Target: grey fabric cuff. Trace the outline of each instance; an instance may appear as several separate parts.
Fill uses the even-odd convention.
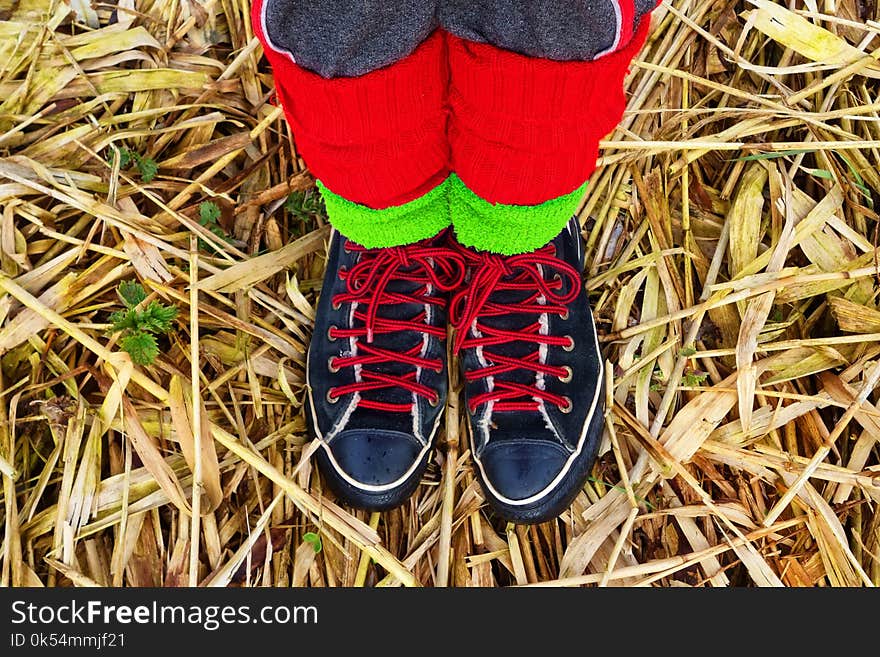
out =
[[[643,16],[655,8],[656,0],[433,0],[264,0],[262,19],[266,36],[272,48],[290,54],[297,64],[326,78],[359,76],[391,64],[408,55],[439,25],[463,39],[487,43],[524,55],[564,61],[575,60],[588,61],[627,44],[618,43],[620,32],[632,34]],[[622,15],[633,15],[634,26],[621,27]],[[629,3],[629,10],[621,11],[621,3]]]
[[[263,0],[262,13],[265,34],[270,46],[291,56],[298,65],[327,78],[359,76],[391,64],[408,55],[438,27],[436,12],[437,0],[275,0]]]
[[[655,6],[655,0],[481,0],[477,2],[466,0],[442,0],[439,4],[440,24],[451,33],[468,40],[486,43],[524,55],[562,61],[587,61],[627,45],[618,41],[620,32],[634,34],[640,18]],[[621,22],[627,14],[634,25],[623,27]],[[630,7],[621,9],[628,2]]]

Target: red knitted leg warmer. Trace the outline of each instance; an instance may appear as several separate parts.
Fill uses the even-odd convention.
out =
[[[633,38],[622,49],[589,62],[563,62],[523,56],[485,44],[469,42],[448,34],[450,73],[449,103],[452,111],[449,132],[452,154],[452,169],[477,196],[490,202],[513,205],[535,205],[571,193],[582,185],[595,170],[599,143],[620,121],[626,104],[623,83],[631,62],[645,43],[650,21],[645,18]]]
[[[375,209],[398,206],[419,198],[445,181],[449,175],[449,153],[445,99],[448,77],[444,35],[438,30],[407,57],[389,66],[358,77],[326,79],[295,64],[289,55],[272,49],[262,31],[260,2],[253,2],[252,23],[272,67],[278,96],[292,130],[297,149],[313,173],[329,190],[349,201]]]

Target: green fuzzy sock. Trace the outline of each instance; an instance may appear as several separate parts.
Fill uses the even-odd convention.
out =
[[[422,197],[402,205],[381,209],[375,209],[352,202],[332,192],[320,180],[316,183],[324,199],[330,221],[345,237],[367,248],[381,248],[409,244],[433,237],[452,224],[459,242],[476,249],[508,255],[531,252],[545,245],[559,233],[577,209],[585,191],[587,182],[569,194],[532,206],[522,206],[490,203],[475,194],[453,173],[449,178]]]
[[[321,182],[317,180],[317,185],[324,199],[330,222],[346,238],[366,248],[381,248],[411,244],[434,236],[450,225],[449,196],[451,177],[423,196],[402,205],[379,209],[374,209],[347,200],[331,191]]]
[[[475,249],[509,255],[531,252],[545,245],[558,235],[575,212],[586,190],[587,182],[570,193],[535,206],[521,206],[490,203],[474,194],[454,173],[448,180],[450,184],[449,194],[452,223],[459,242]]]

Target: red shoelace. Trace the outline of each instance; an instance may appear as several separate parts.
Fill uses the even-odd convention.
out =
[[[379,315],[379,308],[391,304],[414,304],[444,308],[448,305],[446,295],[461,286],[465,273],[465,259],[463,255],[447,247],[428,244],[424,242],[392,248],[368,249],[349,242],[345,247],[348,251],[361,253],[356,265],[349,270],[341,269],[338,274],[346,284],[346,292],[335,295],[332,300],[334,308],[344,304],[358,304],[353,317],[363,325],[345,329],[330,327],[330,339],[355,339],[354,356],[331,358],[330,367],[334,370],[362,365],[360,380],[348,385],[331,388],[328,394],[332,400],[353,393],[403,388],[436,404],[440,398],[435,391],[417,381],[417,367],[442,372],[442,360],[421,357],[422,342],[403,352],[394,351],[374,345],[375,335],[414,331],[445,341],[446,327],[429,325],[425,309],[410,319],[390,319]],[[390,412],[411,412],[412,404],[396,404],[360,397],[358,407]],[[369,368],[389,362],[410,364],[413,370],[401,376],[374,371]],[[405,281],[419,284],[415,290],[406,294],[388,290],[393,281]]]
[[[472,274],[465,288],[452,299],[449,311],[450,321],[456,329],[454,352],[482,347],[485,360],[490,366],[465,372],[466,381],[474,381],[488,377],[496,377],[490,390],[468,400],[472,414],[480,405],[494,402],[494,411],[538,411],[541,400],[565,411],[570,410],[570,399],[539,388],[537,384],[528,385],[498,379],[498,375],[524,370],[565,379],[571,376],[571,369],[541,363],[540,345],[571,349],[575,344],[571,336],[554,336],[541,332],[541,314],[567,316],[567,306],[579,293],[582,286],[580,272],[556,256],[555,247],[551,244],[532,253],[508,256],[484,252],[476,252],[461,246],[457,247],[467,260]],[[504,330],[492,327],[481,321],[485,318],[507,316],[513,314],[536,315],[534,322],[518,330]],[[538,348],[522,359],[503,355],[503,346],[515,341],[534,343]],[[494,293],[517,290],[527,295],[517,303],[500,303],[489,299]],[[563,287],[563,277],[568,278],[570,284],[565,294],[556,293]]]

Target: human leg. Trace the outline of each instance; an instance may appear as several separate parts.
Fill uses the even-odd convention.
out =
[[[599,141],[618,124],[625,107],[623,81],[631,61],[647,39],[648,8],[644,0],[553,0],[468,3],[452,0],[441,7],[441,22],[450,33],[450,137],[452,162],[451,213],[458,249],[468,263],[468,281],[452,302],[450,311],[466,382],[465,393],[476,470],[491,506],[508,520],[531,523],[548,520],[566,508],[581,489],[597,453],[604,424],[603,361],[587,296],[582,284],[584,253],[579,223],[573,216],[596,165]]]
[[[314,0],[255,0],[251,20],[272,68],[278,97],[284,109],[298,151],[310,168],[326,201],[330,222],[349,239],[371,248],[401,245],[432,237],[449,224],[445,182],[449,176],[446,105],[447,68],[444,38],[436,31],[435,0],[352,1]]]
[[[427,464],[444,408],[447,392],[445,335],[447,295],[463,277],[463,260],[439,236],[449,225],[447,189],[448,165],[445,94],[447,75],[444,36],[435,32],[434,1],[397,1],[261,0],[253,6],[252,22],[272,66],[277,92],[299,152],[316,178],[334,228],[306,366],[306,411],[309,430],[320,443],[315,457],[326,482],[341,499],[361,508],[382,509],[400,505],[416,487]]]
[[[448,0],[440,8],[441,23],[452,35],[448,38],[450,75],[449,89],[451,162],[455,176],[452,197],[453,221],[458,239],[471,247],[507,254],[527,252],[548,243],[565,226],[583,196],[585,186],[596,165],[599,141],[619,123],[626,105],[623,82],[632,60],[646,40],[649,23],[645,0],[516,0],[512,2]]]

